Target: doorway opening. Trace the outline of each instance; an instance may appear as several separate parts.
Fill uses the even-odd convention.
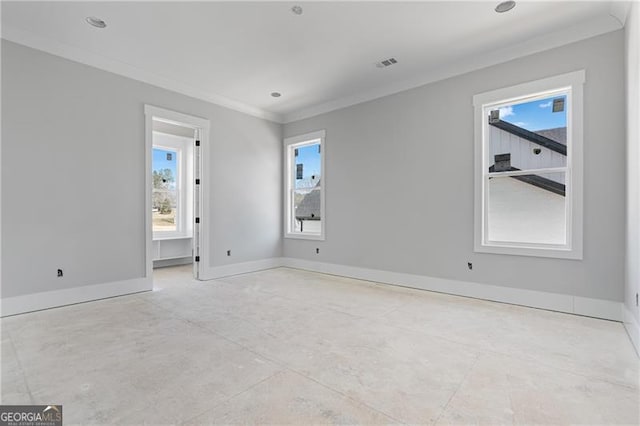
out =
[[[163,288],[168,285],[199,279],[201,275],[201,265],[205,250],[201,241],[203,212],[202,189],[204,183],[203,174],[202,150],[207,139],[209,124],[207,120],[168,110],[146,105],[145,109],[146,121],[146,169],[147,195],[145,220],[147,232],[146,272],[154,281],[154,289]]]

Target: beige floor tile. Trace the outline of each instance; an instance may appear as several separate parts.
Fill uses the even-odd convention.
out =
[[[327,386],[375,408],[400,422],[425,424],[434,422],[475,362],[478,354],[462,345],[412,332],[399,332],[394,328],[362,320],[347,327],[338,327],[317,332],[315,340],[310,344],[300,344],[296,353],[287,360],[287,366]]]
[[[439,420],[437,424],[534,424],[541,425],[564,424],[623,424],[634,425],[639,424],[640,400],[636,389],[578,375],[501,355],[489,354],[481,357],[455,395]]]
[[[27,385],[23,370],[16,356],[13,344],[8,334],[3,330],[0,351],[0,359],[1,363],[0,376],[0,404],[7,405],[22,405],[31,403],[31,396],[29,391]]]
[[[362,404],[356,402],[344,396],[298,374],[286,371],[279,373],[217,407],[190,420],[185,424],[259,424],[282,425],[289,424],[302,425],[337,424],[392,424],[396,421]]]
[[[44,404],[55,403],[64,405],[65,423],[153,423],[161,422],[174,423],[184,420],[193,413],[201,412],[279,371],[278,367],[264,358],[196,325],[179,319],[163,309],[138,299],[121,300],[132,312],[119,318],[120,304],[113,300],[42,312],[23,317],[24,321],[15,323],[16,349],[25,371],[26,380],[32,392],[35,403]],[[89,305],[95,305],[93,313],[85,312],[84,323],[76,315]],[[72,321],[66,324],[65,317]]]
[[[434,295],[416,300],[384,316],[384,323],[401,328],[416,331],[472,346],[478,349],[511,355],[520,358],[629,386],[638,387],[639,367],[638,358],[621,323],[522,307],[444,295]]]
[[[2,319],[2,401],[64,404],[65,424],[176,424],[185,421],[212,423],[341,423],[383,423],[399,421],[410,423],[515,423],[538,424],[584,423],[619,424],[638,422],[638,359],[620,324],[605,321],[390,286],[283,268],[205,282],[194,281],[188,266],[154,271],[159,290]]]
[[[271,270],[220,279],[220,281],[237,286],[248,287],[263,292],[277,295],[307,305],[315,305],[356,316],[369,317],[376,317],[392,310],[411,300],[412,296],[406,289],[359,280],[285,268],[279,268]]]

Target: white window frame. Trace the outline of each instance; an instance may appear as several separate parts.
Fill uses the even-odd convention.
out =
[[[176,189],[177,196],[176,217],[176,231],[153,231],[153,240],[157,240],[183,238],[190,238],[193,234],[193,198],[192,191],[188,191],[189,183],[193,178],[193,168],[189,161],[192,157],[192,150],[193,138],[179,136],[157,131],[153,131],[153,150],[155,148],[173,151],[177,153]],[[163,140],[160,142],[155,142],[159,139]]]
[[[475,130],[474,135],[475,158],[474,169],[474,248],[475,252],[486,253],[572,259],[583,259],[583,86],[585,82],[585,70],[573,72],[555,76],[479,94],[473,97]],[[501,105],[535,98],[547,93],[556,92],[560,90],[567,91],[567,140],[566,197],[567,239],[565,245],[487,241],[488,214],[488,193],[487,189],[489,162],[489,140],[488,121],[485,113],[487,108],[495,108]]]
[[[326,225],[325,204],[326,178],[325,171],[325,130],[317,131],[284,139],[284,211],[284,238],[315,240],[325,240]],[[320,233],[308,233],[296,232],[293,228],[293,200],[292,193],[294,188],[296,175],[294,150],[298,147],[320,143],[321,167],[321,229]]]

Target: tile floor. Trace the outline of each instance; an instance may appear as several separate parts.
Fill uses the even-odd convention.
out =
[[[157,291],[93,302],[2,319],[2,404],[63,404],[65,424],[357,424],[639,424],[639,361],[620,323],[457,297],[284,268],[253,273],[202,283],[190,278],[190,266],[156,270],[154,275]]]

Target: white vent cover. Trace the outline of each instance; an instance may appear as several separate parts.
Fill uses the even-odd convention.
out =
[[[390,58],[386,59],[376,63],[376,67],[380,68],[384,68],[392,65],[397,63],[397,60],[394,58]]]

